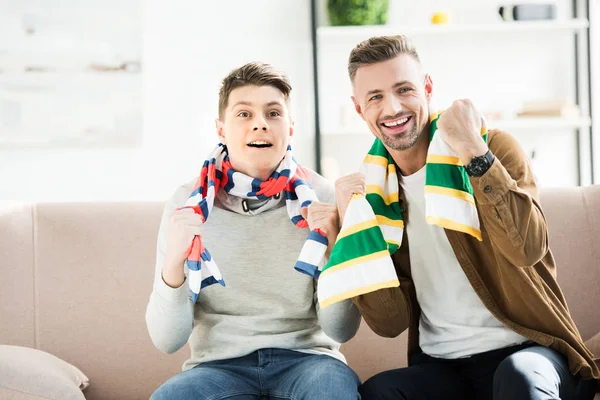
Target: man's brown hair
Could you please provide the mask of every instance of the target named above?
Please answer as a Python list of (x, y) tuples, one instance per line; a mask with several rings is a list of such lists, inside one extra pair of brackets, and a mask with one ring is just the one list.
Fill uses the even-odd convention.
[(232, 71), (228, 76), (223, 79), (219, 94), (219, 118), (223, 119), (224, 113), (227, 107), (230, 94), (234, 89), (250, 85), (263, 86), (271, 86), (281, 91), (287, 101), (289, 98), (292, 87), (286, 75), (280, 71), (268, 64), (257, 62), (251, 62), (240, 67)]
[(403, 35), (398, 35), (394, 36), (384, 36), (372, 37), (359, 43), (350, 53), (348, 64), (348, 73), (352, 82), (359, 67), (389, 60), (403, 54), (407, 54), (413, 57), (420, 63), (420, 59), (416, 50), (407, 37)]

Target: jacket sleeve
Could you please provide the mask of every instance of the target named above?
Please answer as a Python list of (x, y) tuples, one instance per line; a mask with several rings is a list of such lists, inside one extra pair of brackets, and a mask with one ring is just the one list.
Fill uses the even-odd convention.
[(507, 133), (493, 130), (490, 134), (489, 147), (496, 158), (491, 167), (482, 177), (470, 177), (479, 215), (495, 250), (517, 267), (532, 266), (541, 260), (548, 251), (548, 233), (546, 220), (539, 204), (539, 195), (531, 165), (524, 151), (517, 140)]
[(364, 319), (373, 332), (380, 336), (390, 338), (398, 336), (408, 328), (410, 323), (410, 308), (407, 300), (408, 286), (412, 286), (412, 281), (404, 278), (400, 278), (400, 287), (386, 288), (369, 293), (354, 297), (352, 300), (361, 313)]

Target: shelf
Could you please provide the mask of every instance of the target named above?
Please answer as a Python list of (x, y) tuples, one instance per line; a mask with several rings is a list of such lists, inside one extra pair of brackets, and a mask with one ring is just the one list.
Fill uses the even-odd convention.
[(552, 31), (581, 32), (590, 26), (587, 19), (571, 19), (569, 20), (533, 21), (521, 21), (501, 22), (485, 24), (464, 24), (426, 25), (405, 26), (397, 25), (350, 26), (333, 27), (327, 26), (318, 28), (317, 33), (320, 38), (363, 37), (403, 34), (412, 37), (420, 35), (428, 35), (460, 33), (494, 33), (523, 32), (547, 32)]
[[(591, 121), (590, 117), (572, 118), (548, 117), (540, 117), (538, 118), (521, 118), (501, 120), (488, 120), (487, 122), (489, 127), (504, 130), (510, 133), (524, 130), (531, 131), (553, 130), (586, 129), (590, 127)], [(346, 128), (333, 131), (327, 131), (325, 130), (321, 133), (328, 136), (333, 135), (372, 135), (366, 126), (363, 121), (360, 127), (355, 129)]]
[(488, 127), (510, 131), (511, 130), (521, 130), (525, 129), (530, 130), (545, 130), (550, 129), (554, 130), (559, 129), (584, 129), (589, 128), (591, 124), (591, 120), (589, 117), (571, 118), (549, 117), (539, 117), (537, 118), (532, 117), (528, 118), (521, 118), (502, 120), (488, 120)]

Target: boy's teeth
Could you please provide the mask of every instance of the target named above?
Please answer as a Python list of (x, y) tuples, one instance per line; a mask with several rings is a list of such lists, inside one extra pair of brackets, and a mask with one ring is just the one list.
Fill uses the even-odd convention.
[(269, 145), (269, 143), (264, 141), (253, 141), (255, 142), (251, 142), (250, 144), (255, 145)]
[(387, 127), (392, 127), (400, 125), (406, 123), (408, 119), (408, 117), (407, 117), (400, 120), (394, 122), (386, 123), (382, 123)]

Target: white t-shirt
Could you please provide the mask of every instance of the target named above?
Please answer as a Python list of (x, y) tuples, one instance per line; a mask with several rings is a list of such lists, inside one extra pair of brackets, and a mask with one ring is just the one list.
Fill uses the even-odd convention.
[(491, 314), (474, 291), (456, 257), (443, 228), (436, 225), (430, 225), (426, 223), (424, 190), (427, 170), (423, 168), (412, 175), (403, 177), (402, 185), (408, 204), (409, 218), (406, 226), (409, 242), (411, 272), (421, 313), (419, 328), (420, 347), (428, 355), (439, 358), (458, 358), (522, 343), (528, 339), (506, 327)]

